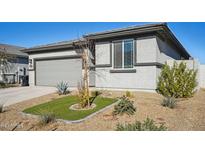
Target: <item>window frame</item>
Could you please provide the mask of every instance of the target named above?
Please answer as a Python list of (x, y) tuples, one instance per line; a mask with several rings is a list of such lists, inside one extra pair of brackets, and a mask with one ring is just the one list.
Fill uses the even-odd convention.
[(33, 59), (31, 57), (28, 61), (28, 64), (29, 68), (33, 68)]
[[(135, 53), (134, 54), (135, 50), (135, 41), (134, 43), (135, 39), (133, 38), (129, 38), (131, 39), (125, 39), (112, 41), (112, 52), (113, 50), (112, 57), (113, 57), (112, 60), (112, 65), (113, 67), (112, 68), (116, 70), (125, 69), (125, 70), (128, 69), (133, 69), (134, 67), (134, 59), (135, 55), (134, 57)], [(124, 65), (124, 42), (127, 41), (132, 41), (133, 46), (132, 59), (132, 65), (131, 63), (132, 67), (126, 68)], [(113, 56), (115, 56), (114, 43), (118, 43), (116, 42), (122, 42), (122, 67), (120, 68), (115, 68), (114, 64), (116, 63), (113, 61), (115, 61), (115, 57)]]

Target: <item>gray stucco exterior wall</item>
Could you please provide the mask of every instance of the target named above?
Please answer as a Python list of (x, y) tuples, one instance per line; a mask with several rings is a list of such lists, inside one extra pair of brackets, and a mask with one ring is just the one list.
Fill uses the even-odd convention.
[[(125, 69), (125, 71), (114, 71), (113, 64), (114, 59), (112, 42), (106, 42), (100, 43), (102, 42), (96, 44), (96, 49), (95, 53), (96, 57), (96, 88), (113, 89), (117, 89), (140, 90), (150, 90), (154, 91), (157, 87), (158, 77), (161, 71), (161, 67), (166, 61), (171, 59), (180, 60), (181, 56), (179, 51), (166, 42), (161, 40), (159, 37), (153, 35), (151, 36), (133, 38), (135, 42), (135, 46), (134, 61), (135, 66), (131, 69)], [(99, 64), (102, 67), (98, 67)]]
[[(156, 38), (154, 36), (148, 37), (138, 38), (134, 39), (136, 52), (133, 54), (136, 56), (133, 56), (135, 64), (140, 64), (143, 66), (137, 66), (137, 65), (130, 69), (125, 69), (122, 72), (123, 69), (116, 71), (112, 71), (115, 70), (113, 66), (113, 56), (114, 58), (113, 51), (113, 46), (111, 42), (109, 42), (97, 43), (95, 52), (96, 58), (96, 88), (109, 89), (118, 89), (141, 90), (155, 90), (156, 88), (156, 81), (157, 75), (156, 70), (157, 72), (157, 66), (156, 68), (155, 64), (157, 61), (157, 55), (156, 44), (157, 46)], [(146, 64), (150, 64), (152, 66), (150, 66)], [(99, 64), (102, 67), (98, 67)], [(111, 61), (111, 65), (109, 65), (110, 63)]]
[(139, 63), (152, 63), (157, 62), (157, 56), (156, 51), (157, 45), (156, 38), (153, 36), (149, 36), (151, 37), (147, 37), (137, 38), (136, 41), (136, 64)]
[(173, 59), (178, 60), (180, 60), (182, 58), (178, 51), (172, 46), (165, 41), (167, 40), (163, 40), (156, 36), (157, 46), (156, 45), (157, 49), (156, 47), (157, 51), (157, 61), (160, 63), (165, 64), (166, 61), (169, 60)]

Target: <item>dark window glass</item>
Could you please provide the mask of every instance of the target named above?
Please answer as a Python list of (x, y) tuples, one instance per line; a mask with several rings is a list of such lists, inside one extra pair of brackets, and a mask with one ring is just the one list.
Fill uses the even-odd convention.
[(122, 68), (122, 42), (115, 42), (114, 45), (114, 68)]
[(132, 68), (133, 66), (133, 41), (131, 40), (127, 41), (124, 41), (124, 68)]

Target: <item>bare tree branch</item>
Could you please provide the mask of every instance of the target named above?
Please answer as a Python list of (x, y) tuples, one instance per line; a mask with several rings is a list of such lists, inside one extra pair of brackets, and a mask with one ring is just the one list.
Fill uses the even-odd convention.
[(16, 59), (17, 58), (13, 55), (9, 54), (5, 48), (0, 48), (0, 74), (5, 74), (3, 73), (9, 72), (12, 66), (11, 67), (11, 62), (14, 62)]

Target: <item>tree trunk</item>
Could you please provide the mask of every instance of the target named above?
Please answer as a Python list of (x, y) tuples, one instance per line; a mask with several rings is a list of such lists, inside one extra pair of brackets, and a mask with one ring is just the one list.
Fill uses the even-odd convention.
[(88, 49), (84, 49), (83, 54), (83, 59), (84, 73), (84, 80), (85, 94), (88, 107), (89, 105), (90, 107), (89, 94), (89, 75), (88, 74), (89, 70), (87, 69), (89, 69), (88, 54)]

